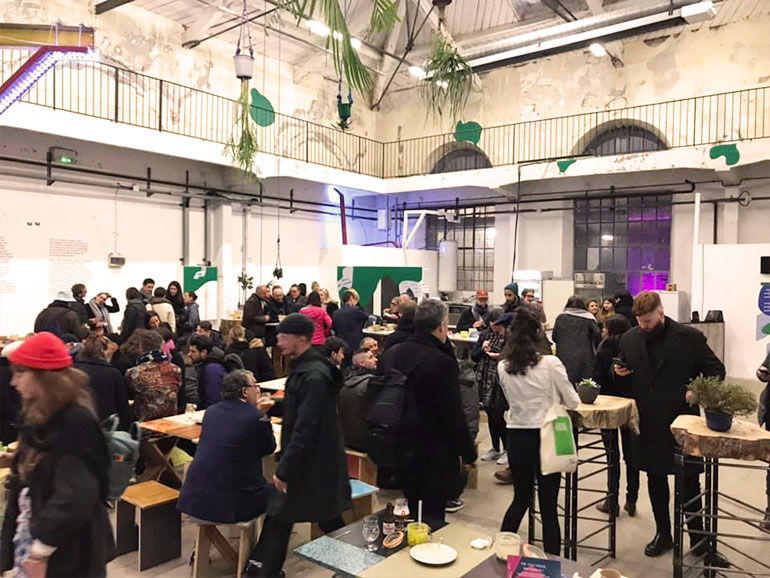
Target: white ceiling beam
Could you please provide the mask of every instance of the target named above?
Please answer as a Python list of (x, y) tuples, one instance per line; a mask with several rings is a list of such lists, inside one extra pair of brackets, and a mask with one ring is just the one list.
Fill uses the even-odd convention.
[(507, 0), (508, 5), (514, 17), (515, 21), (519, 22), (520, 21), (522, 20), (521, 14), (519, 12), (516, 4), (516, 0)]
[(222, 20), (225, 14), (217, 8), (210, 7), (190, 26), (186, 28), (182, 36), (182, 45), (197, 42), (209, 35), (210, 29)]
[[(380, 64), (380, 68), (381, 74), (375, 80), (372, 95), (372, 102), (375, 103), (380, 100), (391, 75), (399, 63), (383, 54)], [(397, 12), (399, 19), (392, 27), (387, 36), (384, 46), (384, 52), (392, 54), (396, 52), (397, 46), (405, 20), (408, 0), (399, 0), (397, 7)]]

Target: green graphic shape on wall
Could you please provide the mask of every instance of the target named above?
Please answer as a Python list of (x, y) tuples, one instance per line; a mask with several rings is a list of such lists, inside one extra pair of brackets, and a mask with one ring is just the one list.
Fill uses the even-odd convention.
[(711, 159), (716, 159), (722, 156), (725, 158), (726, 165), (731, 166), (739, 162), (740, 158), (740, 154), (736, 144), (728, 144), (724, 145), (718, 145), (711, 148), (709, 154)]
[(217, 271), (217, 267), (197, 266), (185, 266), (183, 274), (183, 287), (185, 292), (196, 291), (209, 281), (217, 281), (218, 272)]
[(571, 159), (564, 160), (560, 161), (557, 161), (557, 165), (561, 174), (565, 173), (568, 168), (578, 160), (573, 158)]
[[(360, 266), (347, 267), (337, 266), (337, 284), (341, 302), (344, 291), (352, 287), (359, 293), (360, 303), (367, 311), (374, 312), (374, 293), (382, 281), (382, 300), (388, 302), (393, 296), (399, 294), (402, 284), (416, 286), (422, 282), (423, 272), (421, 267), (378, 267)], [(379, 314), (379, 306), (376, 312)]]
[(454, 137), (457, 142), (470, 142), (475, 145), (479, 143), (482, 131), (482, 127), (479, 123), (472, 121), (466, 123), (460, 122), (457, 123), (454, 133)]
[(272, 105), (268, 99), (263, 95), (259, 93), (256, 89), (252, 88), (251, 91), (251, 100), (250, 115), (253, 121), (258, 125), (264, 127), (272, 125), (275, 120), (275, 113)]

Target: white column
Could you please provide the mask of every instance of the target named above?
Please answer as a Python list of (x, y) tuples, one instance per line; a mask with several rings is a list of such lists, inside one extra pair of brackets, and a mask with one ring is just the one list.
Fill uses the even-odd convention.
[(691, 311), (697, 311), (702, 315), (703, 288), (704, 272), (703, 268), (704, 264), (704, 245), (699, 243), (700, 222), (701, 200), (701, 192), (696, 192), (695, 197), (692, 248), (691, 289), (691, 298), (690, 307)]
[(230, 204), (219, 203), (212, 207), (211, 247), (212, 265), (218, 267), (217, 292), (217, 320), (221, 320), (228, 310), (234, 309), (237, 301), (237, 275), (233, 268), (232, 229), (232, 208)]
[[(738, 244), (738, 224), (739, 212), (740, 206), (736, 203), (721, 203), (721, 218), (719, 222), (720, 229), (718, 233), (717, 243), (721, 244)], [(727, 186), (724, 191), (724, 198), (736, 198), (740, 195), (739, 187), (735, 186)]]

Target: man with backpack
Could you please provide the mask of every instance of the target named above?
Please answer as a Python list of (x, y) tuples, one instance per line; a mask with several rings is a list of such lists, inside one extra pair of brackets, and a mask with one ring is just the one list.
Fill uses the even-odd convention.
[(399, 407), (403, 413), (399, 420), (403, 427), (393, 443), (401, 448), (404, 462), (399, 464), (400, 478), (411, 511), (416, 513), (418, 500), (423, 500), (423, 516), (429, 521), (444, 521), (447, 502), (456, 497), (462, 485), (461, 458), (464, 465), (474, 464), (478, 455), (470, 436), (464, 415), (458, 378), (458, 364), (448, 337), (448, 307), (438, 300), (427, 300), (416, 308), (414, 323), (414, 334), (404, 342), (385, 350), (379, 361), (379, 379), (370, 381), (373, 405), (368, 418), (370, 443), (373, 435), (383, 441), (383, 434), (388, 428), (379, 427), (377, 421), (388, 421), (389, 417), (373, 410), (379, 401), (400, 383), (403, 390), (403, 401)]
[(60, 337), (65, 334), (69, 333), (75, 336), (80, 340), (84, 339), (88, 334), (88, 332), (84, 325), (80, 323), (77, 313), (70, 308), (75, 301), (74, 297), (69, 292), (61, 291), (57, 295), (53, 302), (48, 305), (36, 318), (34, 326), (34, 333), (45, 331), (52, 333)]

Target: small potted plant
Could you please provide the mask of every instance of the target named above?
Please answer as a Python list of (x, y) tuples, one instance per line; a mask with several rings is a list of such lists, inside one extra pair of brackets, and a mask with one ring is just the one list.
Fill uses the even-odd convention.
[(238, 282), (240, 286), (241, 290), (241, 295), (242, 301), (239, 305), (239, 309), (245, 301), (248, 290), (253, 289), (253, 277), (247, 274), (246, 270), (242, 270), (242, 271), (238, 278)]
[(577, 392), (582, 402), (586, 404), (593, 404), (600, 393), (600, 385), (595, 382), (594, 379), (582, 379), (577, 385)]
[(747, 415), (757, 410), (757, 402), (753, 394), (738, 385), (728, 383), (716, 377), (708, 377), (700, 376), (691, 380), (688, 386), (691, 395), (690, 404), (703, 406), (707, 427), (713, 431), (726, 432), (731, 428), (733, 417), (737, 415)]

